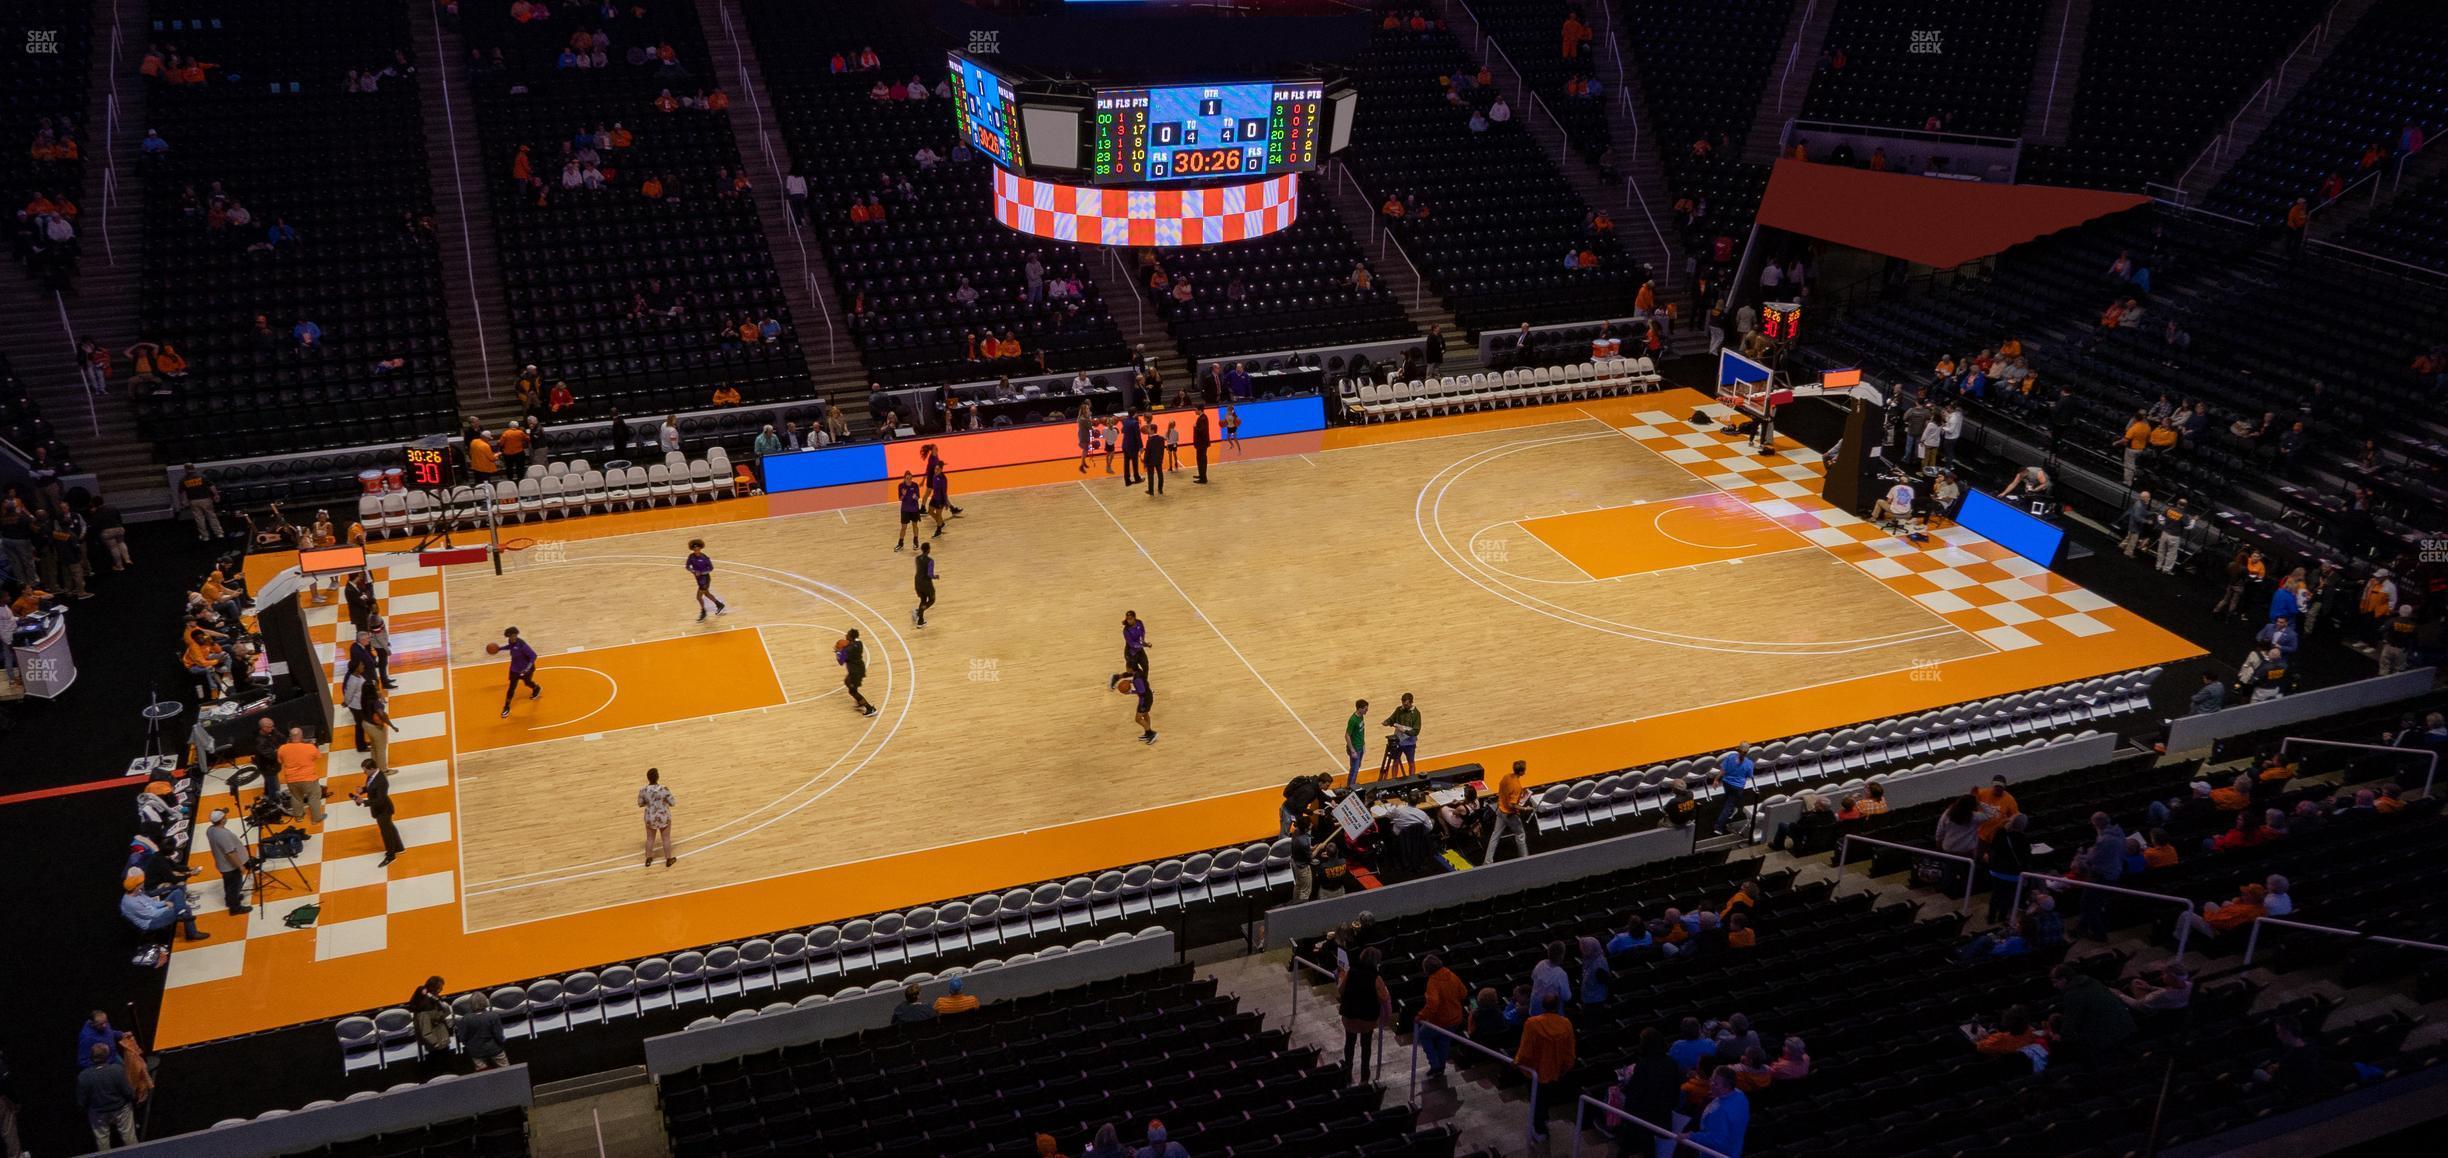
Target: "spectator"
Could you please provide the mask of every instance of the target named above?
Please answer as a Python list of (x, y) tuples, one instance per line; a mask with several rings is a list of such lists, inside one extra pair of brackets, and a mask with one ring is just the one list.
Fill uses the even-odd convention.
[(1344, 1030), (1344, 1061), (1351, 1081), (1356, 1084), (1369, 1080), (1377, 1031), (1383, 1026), (1391, 1006), (1391, 995), (1379, 971), (1381, 953), (1376, 947), (1361, 949), (1340, 972), (1338, 979), (1338, 1009)]
[(1571, 975), (1567, 968), (1567, 946), (1562, 940), (1548, 943), (1545, 956), (1533, 966), (1530, 977), (1530, 1000), (1532, 1009), (1538, 1008), (1549, 995), (1555, 997), (1560, 1005), (1571, 997), (1572, 991)]
[(472, 1012), (455, 1020), (453, 1031), (460, 1053), (469, 1059), (477, 1072), (508, 1066), (506, 1047), (501, 1017), (481, 992), (469, 996), (478, 1007)]
[(1993, 922), (2002, 921), (2011, 908), (2016, 887), (2024, 873), (2033, 867), (2032, 843), (2027, 831), (2030, 816), (2018, 812), (2007, 820), (1984, 849), (1983, 858), (1986, 862), (1991, 895), (1987, 916)]
[(1680, 1135), (1684, 1139), (1734, 1158), (1741, 1158), (1750, 1112), (1748, 1097), (1737, 1086), (1735, 1071), (1731, 1066), (1719, 1066), (1711, 1073), (1708, 1084), (1708, 1099), (1701, 1112), (1696, 1126)]
[(1523, 1023), (1520, 1043), (1514, 1055), (1514, 1064), (1530, 1072), (1536, 1079), (1530, 1110), (1533, 1131), (1542, 1142), (1546, 1139), (1548, 1111), (1556, 1096), (1556, 1086), (1573, 1067), (1576, 1061), (1577, 1040), (1573, 1024), (1560, 1013), (1562, 1002), (1558, 995), (1550, 993), (1537, 1005), (1538, 1012)]
[(1166, 1128), (1161, 1120), (1151, 1119), (1146, 1128), (1146, 1144), (1136, 1151), (1132, 1158), (1189, 1158), (1188, 1151), (1181, 1144), (1169, 1141)]
[[(2074, 866), (2074, 875), (2085, 881), (2114, 885), (2123, 874), (2125, 833), (2106, 812), (2095, 812), (2091, 819), (2095, 835), (2092, 843), (2080, 856)], [(2080, 915), (2080, 926), (2084, 935), (2101, 940), (2107, 940), (2106, 918), (2110, 894), (2100, 889), (2084, 888)]]
[(75, 1094), (78, 1105), (84, 1112), (98, 1151), (114, 1149), (114, 1135), (119, 1146), (134, 1145), (139, 1141), (133, 1108), (138, 1098), (122, 1063), (117, 1060), (112, 1046), (96, 1043), (87, 1049), (82, 1072), (77, 1077)]
[(1837, 819), (1824, 796), (1817, 793), (1804, 793), (1801, 813), (1792, 821), (1780, 822), (1770, 842), (1771, 849), (1782, 851), (1790, 838), (1796, 856), (1820, 850), (1833, 832)]
[(980, 1007), (980, 1000), (972, 995), (964, 994), (964, 979), (956, 976), (947, 980), (947, 992), (933, 1002), (933, 1012), (940, 1016), (974, 1011)]
[[(1661, 1129), (1671, 1127), (1682, 1100), (1681, 1087), (1687, 1068), (1671, 1057), (1665, 1036), (1654, 1027), (1642, 1029), (1633, 1062), (1618, 1072), (1617, 1081), (1606, 1097), (1609, 1104)], [(1646, 1151), (1668, 1158), (1676, 1147), (1671, 1139), (1660, 1139), (1636, 1126), (1625, 1124), (1614, 1130), (1621, 1154), (1632, 1155)]]
[[(1429, 954), (1423, 960), (1421, 966), (1426, 975), (1423, 990), (1423, 999), (1415, 1020), (1455, 1034), (1463, 1033), (1465, 1018), (1464, 1002), (1468, 994), (1467, 986), (1436, 954)], [(1438, 1078), (1444, 1075), (1452, 1043), (1445, 1034), (1430, 1033), (1418, 1036), (1421, 1049), (1429, 1062), (1429, 1077)]]
[(935, 1020), (938, 1015), (932, 1006), (921, 1001), (921, 986), (915, 983), (905, 986), (903, 991), (904, 1001), (892, 1010), (890, 1021), (894, 1026)]
[(207, 940), (210, 936), (199, 929), (183, 885), (175, 883), (156, 891), (146, 889), (144, 872), (140, 869), (130, 869), (123, 879), (123, 896), (120, 906), (121, 914), (140, 931), (151, 933), (161, 932), (176, 926), (180, 928), (183, 938), (191, 942)]
[(1798, 1036), (1788, 1035), (1784, 1040), (1778, 1059), (1769, 1066), (1772, 1075), (1779, 1081), (1797, 1080), (1810, 1075), (1811, 1063), (1804, 1040)]

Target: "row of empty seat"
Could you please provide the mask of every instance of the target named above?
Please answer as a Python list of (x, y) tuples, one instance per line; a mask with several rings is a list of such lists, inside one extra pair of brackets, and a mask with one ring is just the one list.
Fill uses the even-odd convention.
[(1566, 401), (1656, 388), (1664, 382), (1649, 357), (1611, 359), (1577, 365), (1491, 372), (1380, 384), (1340, 380), (1336, 388), (1346, 418), (1372, 422), (1504, 407)]
[(724, 447), (714, 446), (705, 459), (689, 460), (680, 452), (669, 452), (664, 462), (599, 471), (583, 459), (529, 467), (525, 478), (468, 485), (440, 498), (426, 491), (359, 496), (358, 521), (375, 534), (418, 532), (447, 521), (460, 526), (481, 522), (484, 500), (489, 497), (494, 513), (503, 521), (546, 520), (556, 514), (574, 516), (730, 497), (738, 493), (734, 470)]

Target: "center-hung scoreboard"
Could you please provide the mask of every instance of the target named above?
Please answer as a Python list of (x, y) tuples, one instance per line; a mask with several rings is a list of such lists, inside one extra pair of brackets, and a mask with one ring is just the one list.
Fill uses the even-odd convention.
[(1314, 169), (1318, 163), (1324, 87), (1318, 80), (1098, 90), (1095, 95), (1094, 138), (1088, 173), (1097, 182), (1175, 181), (1271, 175)]

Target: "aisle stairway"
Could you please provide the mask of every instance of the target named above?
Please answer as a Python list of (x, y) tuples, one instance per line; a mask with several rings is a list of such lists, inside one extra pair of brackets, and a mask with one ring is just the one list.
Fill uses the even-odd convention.
[(2256, 86), (2229, 126), (2180, 179), (2184, 204), (2198, 203), (2248, 151), (2272, 121), (2311, 80), (2334, 47), (2345, 41), (2376, 0), (2338, 0), (2325, 20), (2310, 33), (2299, 50), (2273, 67), (2264, 85)]
[(462, 64), (467, 50), (457, 31), (439, 26), (434, 0), (410, 0), (411, 35), (420, 54), (434, 63), (421, 74), (419, 84), (429, 178), (432, 184), (444, 303), (452, 347), (452, 367), (460, 409), (490, 422), (508, 417), (515, 408), (515, 364), (481, 150), (474, 141), (473, 96)]
[(2052, 0), (2043, 30), (2043, 39), (2036, 57), (2024, 121), (2024, 138), (2027, 145), (2063, 145), (2068, 137), (2090, 22), (2093, 0)]
[(785, 196), (788, 154), (769, 121), (771, 100), (760, 63), (735, 0), (700, 0), (696, 8), (718, 73), (716, 82), (737, 89), (729, 114), (736, 144), (755, 185), (752, 195), (817, 394), (851, 407), (854, 413), (864, 413), (867, 383), (859, 356), (845, 328), (846, 319), (833, 318), (829, 306), (840, 298), (816, 237), (791, 220)]
[(1777, 156), (1786, 121), (1798, 115), (1803, 107), (1839, 0), (1805, 0), (1792, 11), (1785, 35), (1776, 52), (1750, 129), (1744, 138), (1742, 160), (1765, 163)]
[[(17, 268), (0, 269), (0, 347), (81, 468), (97, 475), (102, 488), (129, 520), (146, 520), (167, 512), (169, 491), (149, 445), (138, 433), (133, 411), (123, 392), (91, 397), (83, 387), (70, 329), (77, 339), (93, 337), (119, 352), (138, 339), (142, 200), (137, 143), (142, 134), (144, 93), (135, 76), (146, 42), (142, 0), (105, 0), (95, 6), (87, 126), (88, 168), (81, 225), (83, 254), (73, 291), (62, 298), (40, 288)], [(115, 130), (109, 127), (114, 64), (122, 64), (121, 110)], [(105, 173), (116, 168), (115, 206), (105, 205)], [(115, 21), (123, 22), (117, 62), (109, 51)], [(127, 371), (122, 358), (116, 382), (125, 383)]]

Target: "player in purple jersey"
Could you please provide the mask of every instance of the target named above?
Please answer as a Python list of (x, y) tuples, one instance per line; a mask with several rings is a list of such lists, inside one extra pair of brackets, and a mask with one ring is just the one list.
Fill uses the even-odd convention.
[(713, 615), (727, 613), (727, 604), (711, 591), (710, 584), (713, 563), (704, 550), (703, 539), (691, 539), (689, 543), (685, 567), (694, 576), (699, 613), (698, 622), (707, 619), (707, 604), (711, 602)]
[(1145, 675), (1148, 671), (1146, 628), (1144, 622), (1137, 617), (1135, 611), (1126, 610), (1122, 626), (1126, 672), (1135, 675)]
[(936, 602), (935, 580), (939, 577), (931, 552), (931, 543), (918, 543), (919, 556), (915, 561), (914, 587), (920, 601), (913, 612), (913, 624), (921, 629), (926, 626), (925, 612)]
[(896, 538), (895, 552), (904, 550), (905, 541), (915, 541), (920, 537), (917, 528), (921, 518), (921, 487), (910, 472), (905, 469), (897, 489), (900, 509), (900, 528)]
[(506, 653), (509, 660), (508, 683), (500, 716), (509, 717), (512, 700), (522, 683), (530, 690), (530, 700), (539, 698), (541, 690), (533, 675), (538, 662), (537, 652), (521, 637), (518, 627), (506, 627), (502, 633), (506, 643), (488, 646), (487, 651)]

